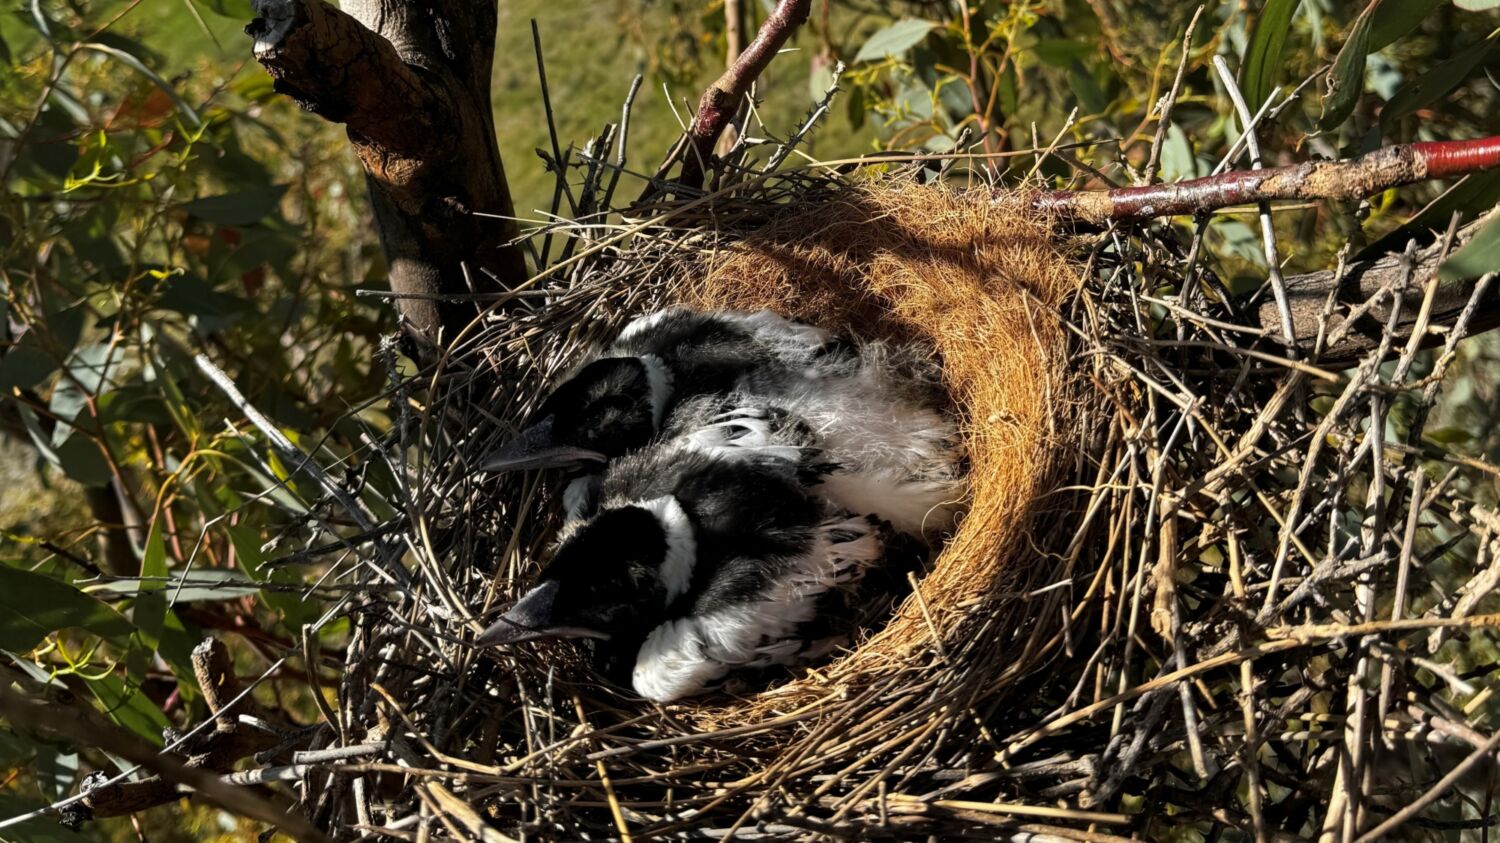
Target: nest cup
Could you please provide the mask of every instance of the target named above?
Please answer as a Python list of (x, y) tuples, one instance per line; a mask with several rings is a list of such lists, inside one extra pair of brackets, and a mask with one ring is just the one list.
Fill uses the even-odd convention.
[(835, 661), (740, 703), (700, 706), (696, 719), (701, 727), (753, 722), (775, 713), (833, 703), (879, 681), (910, 670), (951, 672), (969, 679), (992, 675), (994, 647), (1005, 636), (996, 627), (1005, 597), (1028, 579), (1037, 560), (1029, 532), (1045, 508), (1060, 456), (1071, 453), (1064, 435), (1072, 391), (1065, 369), (1065, 337), (1057, 309), (1080, 282), (1050, 222), (1029, 209), (1021, 196), (1003, 192), (987, 203), (945, 187), (887, 181), (855, 186), (806, 207), (788, 211), (739, 241), (704, 254), (675, 275), (667, 294), (671, 300), (702, 309), (770, 310), (847, 336), (923, 343), (939, 357), (947, 390), (960, 423), (971, 468), (967, 513), (917, 587), (887, 622)]
[[(561, 801), (539, 809), (536, 793), (501, 783), (469, 794), (500, 822), (535, 823), (540, 810), (565, 836), (622, 833), (627, 824), (698, 830), (744, 823), (757, 811), (782, 822), (787, 804), (836, 797), (849, 807), (866, 798), (898, 764), (967, 753), (988, 736), (986, 725), (1018, 683), (1056, 653), (1067, 616), (1062, 589), (1037, 598), (1027, 592), (1068, 577), (1067, 556), (1049, 552), (1052, 517), (1075, 508), (1071, 496), (1055, 495), (1062, 467), (1075, 468), (1082, 429), (1077, 378), (1069, 371), (1063, 308), (1081, 283), (1068, 241), (1018, 194), (919, 185), (908, 178), (886, 177), (855, 183), (805, 185), (779, 197), (713, 207), (696, 227), (680, 215), (642, 227), (643, 236), (557, 284), (546, 307), (523, 308), (491, 321), (458, 352), (486, 377), (456, 378), (447, 392), (454, 428), (429, 413), (439, 447), (432, 454), (434, 525), (448, 530), (444, 560), (419, 572), (438, 595), (484, 619), (531, 583), (558, 520), (555, 489), (522, 474), (474, 483), (469, 460), (514, 427), (586, 345), (608, 341), (633, 315), (675, 302), (703, 309), (767, 309), (850, 337), (920, 343), (937, 355), (970, 464), (966, 513), (914, 589), (877, 628), (867, 629), (840, 655), (745, 696), (722, 692), (659, 708), (592, 681), (588, 670), (556, 670), (575, 654), (569, 645), (544, 644), (484, 652), (459, 647), (453, 670), (411, 681), (413, 725), (435, 743), (458, 741), (474, 761), (551, 782)], [(466, 613), (434, 618), (421, 614), (390, 628), (373, 626), (369, 641), (404, 640), (413, 624), (436, 623), (458, 640)], [(587, 793), (598, 776), (608, 782), (605, 802)], [(467, 700), (451, 709), (430, 701)], [(469, 563), (499, 557), (492, 568)]]

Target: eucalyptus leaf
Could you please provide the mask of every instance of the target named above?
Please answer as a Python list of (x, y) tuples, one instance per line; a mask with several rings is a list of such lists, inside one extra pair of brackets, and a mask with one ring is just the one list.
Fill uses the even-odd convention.
[(1161, 174), (1164, 181), (1172, 182), (1196, 178), (1201, 174), (1191, 142), (1182, 128), (1174, 123), (1168, 127), (1161, 150), (1160, 161)]
[(1494, 44), (1494, 33), (1491, 36), (1470, 45), (1434, 67), (1426, 73), (1406, 83), (1387, 102), (1380, 115), (1381, 128), (1387, 134), (1391, 133), (1402, 119), (1442, 99), (1460, 85), (1483, 61)]
[(181, 209), (191, 215), (219, 225), (243, 226), (252, 225), (273, 213), (288, 188), (284, 185), (269, 185), (262, 188), (255, 188), (199, 198), (182, 204)]
[[(190, 572), (189, 576), (171, 575), (161, 581), (163, 588), (173, 601), (181, 603), (222, 601), (242, 598), (259, 590), (259, 584), (239, 571), (207, 568)], [(88, 586), (83, 590), (90, 595), (112, 598), (123, 598), (137, 594), (140, 588), (140, 581), (136, 578), (127, 578)]]
[(201, 0), (203, 5), (218, 15), (235, 19), (248, 21), (254, 19), (256, 15), (250, 0)]
[(1343, 46), (1340, 50), (1327, 77), (1327, 93), (1323, 100), (1323, 114), (1318, 127), (1323, 131), (1330, 131), (1339, 127), (1351, 116), (1363, 90), (1370, 29), (1373, 13), (1381, 4), (1382, 0), (1371, 0), (1371, 2), (1355, 21)]
[(1374, 13), (1371, 23), (1368, 50), (1374, 52), (1384, 48), (1412, 31), (1427, 17), (1442, 4), (1445, 0), (1394, 0), (1381, 4)]
[(52, 449), (57, 465), (69, 478), (85, 486), (94, 487), (102, 487), (110, 482), (112, 475), (108, 464), (96, 443), (84, 434), (75, 433)]
[(1280, 59), (1293, 15), (1302, 0), (1267, 0), (1256, 20), (1245, 51), (1241, 87), (1251, 113), (1256, 112), (1270, 95), (1275, 86), (1278, 75), (1282, 69)]
[(1454, 5), (1462, 9), (1469, 11), (1485, 11), (1497, 8), (1500, 8), (1500, 0), (1453, 0)]
[[(243, 525), (236, 525), (228, 528), (229, 536), (241, 569), (257, 580), (267, 584), (301, 584), (301, 579), (294, 570), (284, 567), (266, 569), (259, 539), (253, 530)], [(319, 615), (320, 609), (317, 603), (298, 594), (268, 589), (261, 592), (262, 601), (273, 609), (280, 612), (288, 628), (299, 629), (302, 625), (313, 622)]]
[(88, 686), (106, 715), (117, 724), (158, 746), (163, 744), (161, 732), (171, 724), (161, 709), (144, 694), (136, 684), (127, 681), (117, 673), (111, 673), (88, 681)]
[(1356, 260), (1369, 260), (1403, 250), (1408, 242), (1414, 239), (1422, 246), (1436, 241), (1436, 232), (1446, 229), (1453, 214), (1478, 215), (1500, 202), (1500, 169), (1466, 176), (1430, 203), (1408, 222), (1360, 251), (1356, 256)]
[(35, 340), (35, 332), (28, 332), (21, 341), (11, 347), (0, 359), (0, 394), (11, 395), (13, 389), (28, 389), (40, 383), (48, 376), (58, 369), (58, 365), (51, 355), (39, 348)]
[(1500, 213), (1496, 215), (1480, 229), (1469, 242), (1446, 259), (1440, 266), (1438, 272), (1441, 281), (1456, 281), (1474, 279), (1486, 274), (1500, 271)]
[(132, 619), (139, 632), (139, 640), (150, 651), (155, 652), (160, 645), (162, 631), (167, 611), (166, 579), (168, 574), (167, 560), (163, 532), (165, 518), (159, 513), (152, 522), (143, 550), (137, 594), (132, 612)]
[(181, 96), (173, 85), (150, 68), (138, 57), (118, 47), (96, 42), (86, 42), (78, 45), (82, 48), (98, 52), (111, 57), (150, 80), (159, 89), (172, 101), (179, 114), (194, 126), (202, 126), (202, 121), (193, 108)]
[(77, 753), (64, 751), (49, 745), (41, 745), (38, 749), (34, 764), (37, 784), (43, 796), (50, 802), (59, 801), (70, 792), (77, 779), (79, 760)]
[(861, 47), (853, 60), (854, 63), (901, 56), (924, 39), (938, 24), (930, 21), (908, 18), (896, 22), (872, 35)]
[(0, 649), (22, 652), (32, 649), (50, 633), (67, 628), (81, 628), (117, 643), (126, 639), (134, 629), (130, 622), (108, 605), (53, 577), (0, 564)]

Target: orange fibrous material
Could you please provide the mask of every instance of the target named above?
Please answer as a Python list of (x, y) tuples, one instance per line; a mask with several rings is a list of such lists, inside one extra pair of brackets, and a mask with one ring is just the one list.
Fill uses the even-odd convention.
[[(1028, 530), (1053, 480), (1058, 430), (1071, 392), (1064, 370), (1064, 335), (1056, 308), (1079, 284), (1079, 274), (1062, 251), (1053, 228), (1017, 195), (982, 202), (945, 188), (877, 183), (845, 191), (836, 199), (783, 217), (725, 250), (706, 257), (707, 270), (679, 281), (673, 297), (699, 308), (768, 309), (851, 336), (924, 341), (940, 356), (949, 392), (962, 422), (971, 469), (968, 512), (919, 586), (884, 627), (827, 668), (762, 695), (762, 701), (777, 708), (848, 690), (923, 651), (957, 649), (974, 602), (1008, 588), (1027, 559)], [(754, 705), (734, 713), (747, 716), (764, 707)]]

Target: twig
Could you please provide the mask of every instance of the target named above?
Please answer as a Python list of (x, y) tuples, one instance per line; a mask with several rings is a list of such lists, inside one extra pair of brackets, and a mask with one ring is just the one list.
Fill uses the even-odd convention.
[(1238, 171), (1170, 184), (1094, 191), (1056, 191), (1041, 193), (1034, 201), (1035, 208), (1064, 218), (1092, 224), (1153, 219), (1167, 216), (1196, 214), (1241, 204), (1282, 199), (1363, 199), (1391, 188), (1431, 179), (1444, 179), (1500, 167), (1500, 135), (1476, 140), (1431, 142), (1391, 146), (1351, 159), (1308, 163), (1260, 170)]
[(683, 153), (683, 165), (678, 180), (681, 184), (694, 188), (702, 186), (706, 164), (711, 160), (714, 147), (720, 135), (733, 118), (741, 100), (791, 36), (808, 19), (812, 0), (779, 0), (762, 25), (756, 36), (725, 72), (707, 88), (699, 102), (698, 109), (687, 131), (687, 148)]

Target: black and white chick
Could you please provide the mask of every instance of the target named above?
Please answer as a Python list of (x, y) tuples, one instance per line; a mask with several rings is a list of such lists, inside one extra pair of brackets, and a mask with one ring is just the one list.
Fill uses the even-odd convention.
[(829, 633), (822, 605), (850, 589), (882, 558), (884, 528), (876, 519), (842, 513), (806, 491), (798, 462), (766, 454), (730, 459), (676, 442), (649, 446), (613, 462), (603, 475), (598, 512), (569, 528), (537, 583), (476, 640), (481, 647), (547, 638), (600, 638), (598, 650), (621, 667), (616, 673), (644, 698), (663, 703), (704, 692), (736, 670), (795, 664), (824, 656), (847, 638), (848, 629)]
[(787, 381), (778, 389), (755, 394), (743, 390), (723, 395), (701, 395), (683, 402), (673, 413), (663, 437), (677, 440), (687, 447), (731, 460), (772, 458), (797, 462), (812, 493), (836, 509), (879, 518), (901, 533), (929, 541), (952, 531), (966, 493), (966, 458), (956, 424), (940, 407), (940, 369), (917, 348), (869, 341), (858, 346), (858, 352), (826, 366), (821, 377)]
[(776, 390), (786, 381), (816, 376), (818, 368), (847, 355), (847, 346), (822, 329), (794, 322), (769, 311), (750, 312), (728, 311), (704, 312), (674, 307), (646, 314), (630, 322), (610, 345), (589, 358), (548, 395), (518, 436), (485, 457), (478, 470), (492, 472), (587, 465), (617, 458), (654, 440), (678, 402), (694, 396), (746, 388), (756, 391)]

